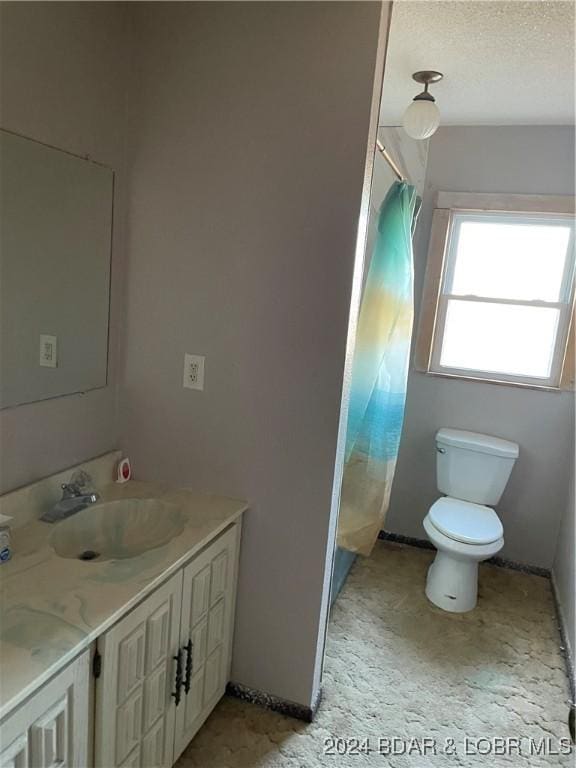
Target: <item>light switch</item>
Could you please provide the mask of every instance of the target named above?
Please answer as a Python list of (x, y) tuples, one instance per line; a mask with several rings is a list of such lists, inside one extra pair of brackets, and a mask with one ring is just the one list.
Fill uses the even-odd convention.
[(43, 367), (56, 368), (57, 366), (57, 337), (53, 335), (40, 334), (39, 364)]
[(205, 357), (203, 356), (185, 353), (184, 362), (183, 387), (202, 391), (204, 388), (204, 377)]

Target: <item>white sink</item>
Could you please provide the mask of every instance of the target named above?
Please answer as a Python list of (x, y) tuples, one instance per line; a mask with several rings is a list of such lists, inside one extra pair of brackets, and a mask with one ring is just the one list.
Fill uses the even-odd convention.
[(147, 551), (164, 545), (181, 533), (184, 527), (184, 518), (177, 506), (165, 501), (153, 499), (127, 499), (103, 503), (88, 507), (59, 523), (50, 537), (51, 546), (60, 557), (97, 562), (135, 557)]

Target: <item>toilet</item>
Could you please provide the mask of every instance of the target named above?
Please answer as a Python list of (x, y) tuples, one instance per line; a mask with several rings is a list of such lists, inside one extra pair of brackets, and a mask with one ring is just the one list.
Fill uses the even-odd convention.
[(504, 543), (502, 523), (492, 507), (499, 502), (519, 453), (518, 445), (504, 439), (462, 430), (443, 428), (436, 433), (437, 482), (438, 490), (445, 495), (433, 504), (423, 522), (426, 534), (437, 550), (436, 556), (428, 571), (426, 589), (427, 598), (437, 606), (449, 612), (465, 612), (473, 609), (477, 601), (478, 563), (491, 557), (501, 550)]

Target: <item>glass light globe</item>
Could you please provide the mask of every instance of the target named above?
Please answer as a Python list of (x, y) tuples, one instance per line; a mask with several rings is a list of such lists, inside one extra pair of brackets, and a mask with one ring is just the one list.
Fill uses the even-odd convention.
[(403, 119), (403, 127), (407, 134), (414, 139), (421, 140), (428, 138), (434, 134), (440, 123), (440, 113), (438, 108), (433, 101), (423, 100), (414, 100), (405, 111)]

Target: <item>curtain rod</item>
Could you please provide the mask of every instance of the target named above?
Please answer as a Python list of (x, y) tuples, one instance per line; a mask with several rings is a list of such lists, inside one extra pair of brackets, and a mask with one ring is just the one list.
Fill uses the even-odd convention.
[(396, 176), (399, 181), (406, 181), (399, 167), (392, 158), (388, 152), (383, 144), (377, 138), (376, 143), (377, 148)]

